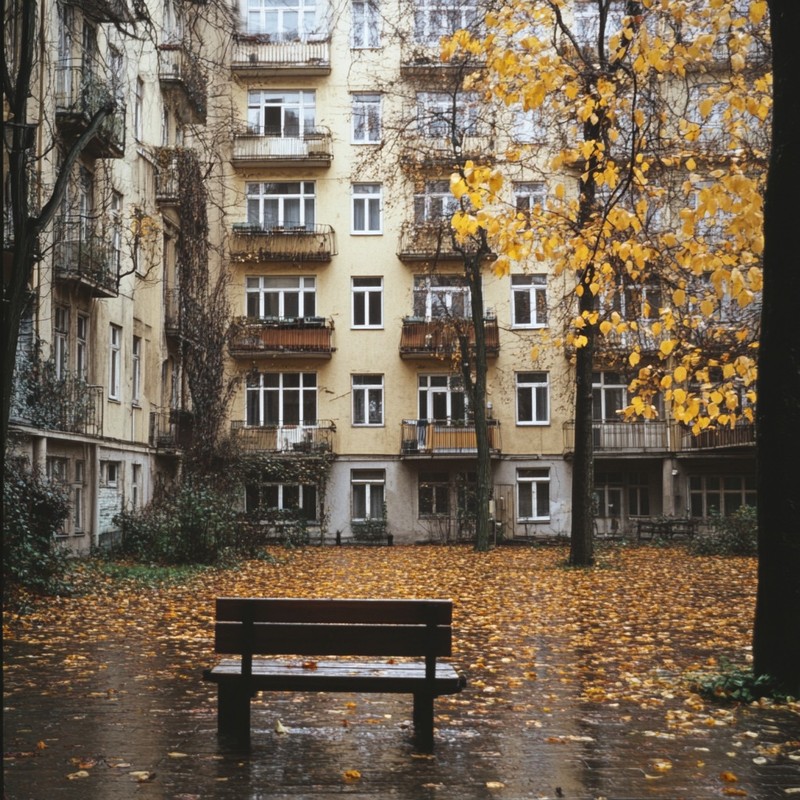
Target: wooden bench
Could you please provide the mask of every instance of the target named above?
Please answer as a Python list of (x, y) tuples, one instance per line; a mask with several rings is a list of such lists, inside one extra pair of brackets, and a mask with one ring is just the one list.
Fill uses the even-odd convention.
[[(369, 600), (335, 599), (216, 598), (215, 653), (240, 655), (238, 659), (225, 659), (203, 673), (203, 679), (218, 684), (218, 730), (221, 735), (247, 744), (250, 736), (250, 698), (259, 691), (404, 693), (414, 695), (413, 718), (417, 746), (429, 750), (433, 747), (434, 697), (461, 692), (466, 680), (451, 664), (437, 663), (437, 657), (451, 655), (452, 600), (415, 600), (393, 599)], [(361, 659), (310, 660), (319, 656), (357, 656)]]

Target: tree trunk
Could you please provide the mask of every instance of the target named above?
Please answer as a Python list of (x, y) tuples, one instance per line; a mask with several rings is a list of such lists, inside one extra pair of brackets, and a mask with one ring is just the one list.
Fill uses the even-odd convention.
[(800, 5), (794, 0), (770, 0), (774, 85), (773, 134), (765, 202), (764, 284), (759, 361), (757, 421), (758, 521), (758, 588), (753, 640), (755, 675), (772, 675), (791, 695), (800, 696), (800, 490), (800, 337), (797, 332), (795, 291), (795, 238), (796, 194), (800, 181), (800, 162), (795, 140), (800, 118), (797, 76), (800, 72), (800, 54), (796, 42), (796, 32), (800, 27)]
[[(576, 351), (574, 451), (572, 478), (572, 509), (569, 563), (573, 566), (589, 566), (593, 564), (593, 463), (594, 459), (592, 377), (595, 342), (595, 327), (587, 324), (582, 332), (587, 338), (587, 343)], [(583, 293), (579, 299), (580, 312), (592, 312), (594, 305), (594, 297), (589, 289), (590, 279), (583, 282)]]

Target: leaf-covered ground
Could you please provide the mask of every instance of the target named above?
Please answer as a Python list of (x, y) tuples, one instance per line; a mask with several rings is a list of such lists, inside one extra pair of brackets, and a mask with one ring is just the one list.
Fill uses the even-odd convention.
[[(34, 711), (39, 703), (51, 716), (61, 703), (71, 714), (77, 704), (113, 715), (116, 702), (121, 730), (140, 703), (151, 714), (185, 716), (170, 745), (183, 751), (195, 734), (197, 752), (213, 747), (214, 698), (212, 688), (199, 682), (200, 670), (212, 663), (213, 599), (221, 595), (316, 597), (448, 597), (454, 599), (455, 661), (468, 675), (468, 690), (436, 702), (438, 737), (435, 765), (418, 766), (409, 748), (402, 770), (410, 797), (531, 797), (565, 796), (676, 797), (688, 784), (696, 787), (690, 797), (723, 796), (781, 797), (800, 790), (800, 718), (797, 706), (723, 707), (705, 702), (692, 691), (692, 678), (727, 661), (744, 666), (749, 662), (756, 568), (754, 559), (695, 557), (678, 548), (611, 548), (602, 550), (593, 570), (567, 569), (563, 548), (501, 548), (482, 555), (461, 547), (275, 549), (269, 561), (251, 561), (239, 569), (204, 571), (179, 583), (149, 586), (88, 568), (81, 573), (81, 595), (39, 601), (29, 613), (4, 615), (6, 708)], [(382, 796), (375, 788), (399, 773), (362, 750), (373, 740), (362, 733), (370, 727), (384, 751), (407, 741), (393, 738), (406, 701), (397, 699), (282, 696), (283, 740), (317, 734), (332, 741), (345, 729), (362, 754), (316, 777), (288, 778), (286, 762), (298, 754), (276, 740), (271, 715), (254, 739), (268, 748), (263, 763), (274, 763), (285, 795), (322, 797), (328, 780), (341, 783), (336, 789)], [(98, 763), (109, 773), (121, 763), (129, 779), (150, 784), (156, 768), (140, 754), (109, 751), (94, 737), (91, 753), (82, 752), (53, 771), (53, 780), (99, 781)], [(44, 764), (50, 755), (47, 732), (64, 748), (64, 731), (21, 729), (12, 712), (6, 723), (6, 778), (31, 777), (29, 763)], [(181, 759), (163, 753), (157, 797), (236, 797), (223, 792), (233, 776), (205, 781), (197, 770), (174, 771)], [(538, 779), (513, 765), (530, 759), (541, 762)], [(455, 774), (460, 759), (469, 757), (468, 779)], [(194, 734), (188, 733), (186, 719), (196, 719)], [(182, 791), (192, 779), (203, 786)], [(124, 751), (124, 736), (113, 743)], [(128, 796), (105, 792), (97, 797)]]

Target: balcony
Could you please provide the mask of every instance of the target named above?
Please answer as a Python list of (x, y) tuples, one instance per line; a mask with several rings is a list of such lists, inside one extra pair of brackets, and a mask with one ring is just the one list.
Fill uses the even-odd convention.
[[(397, 255), (400, 260), (407, 262), (436, 262), (458, 260), (462, 260), (465, 254), (455, 249), (450, 223), (450, 218), (433, 221), (418, 223), (403, 223), (399, 239)], [(468, 243), (465, 247), (465, 253), (470, 253), (471, 247)], [(491, 259), (495, 258), (494, 254), (487, 254), (486, 258)]]
[(180, 204), (180, 194), (177, 150), (170, 148), (164, 148), (158, 152), (158, 164), (154, 170), (155, 186), (155, 197), (156, 203), (162, 210), (168, 208), (178, 208)]
[(463, 165), (468, 159), (485, 166), (496, 162), (497, 145), (494, 137), (487, 135), (463, 135), (461, 145), (457, 149), (449, 138), (442, 136), (409, 136), (404, 139), (402, 151), (402, 164), (408, 169), (430, 168), (443, 169), (451, 172), (456, 164)]
[(331, 131), (321, 127), (306, 129), (303, 135), (294, 137), (265, 135), (256, 130), (234, 135), (232, 160), (234, 166), (245, 168), (265, 166), (329, 167), (333, 158)]
[(80, 0), (80, 2), (71, 2), (70, 4), (78, 7), (84, 15), (97, 23), (109, 23), (124, 24), (133, 22), (134, 18), (129, 11), (125, 0)]
[(149, 444), (161, 454), (175, 455), (190, 446), (192, 434), (192, 413), (176, 409), (171, 409), (167, 411), (154, 411), (150, 413)]
[(241, 318), (233, 322), (228, 332), (229, 352), (233, 358), (283, 357), (302, 358), (321, 358), (330, 359), (335, 349), (332, 345), (333, 322), (320, 317), (307, 317), (296, 319), (255, 319)]
[(99, 298), (111, 298), (118, 296), (118, 281), (120, 253), (113, 248), (111, 233), (98, 231), (97, 219), (80, 216), (73, 216), (58, 219), (54, 226), (54, 261), (56, 278), (61, 281), (71, 283), (89, 290), (92, 297)]
[(268, 34), (259, 35), (238, 35), (233, 42), (231, 65), (232, 72), (239, 77), (297, 76), (323, 76), (331, 73), (330, 44), (328, 40), (320, 41), (271, 41)]
[(756, 443), (756, 429), (753, 423), (738, 423), (735, 428), (723, 427), (703, 430), (697, 435), (684, 428), (680, 428), (680, 443), (682, 451), (711, 450), (745, 447), (754, 447)]
[(76, 66), (69, 63), (62, 63), (56, 67), (56, 120), (63, 135), (69, 139), (77, 139), (88, 127), (95, 114), (105, 107), (113, 109), (103, 120), (84, 151), (87, 155), (96, 158), (122, 158), (125, 148), (125, 107), (111, 81), (104, 77), (104, 71), (100, 65), (88, 63)]
[(104, 386), (87, 384), (83, 379), (69, 373), (61, 377), (56, 376), (53, 362), (46, 362), (24, 374), (19, 373), (15, 381), (11, 413), (12, 422), (43, 429), (90, 436), (103, 436)]
[(329, 262), (336, 253), (334, 231), (331, 226), (315, 224), (262, 227), (246, 224), (234, 224), (230, 245), (231, 261), (241, 263), (257, 263), (269, 261), (309, 262)]
[[(460, 424), (453, 421), (432, 421), (407, 419), (402, 422), (401, 445), (401, 454), (404, 458), (443, 455), (449, 456), (458, 455), (472, 456), (477, 455), (477, 438), (475, 426), (470, 424)], [(500, 425), (498, 420), (487, 420), (490, 455), (499, 455), (501, 451)]]
[(158, 46), (159, 79), (163, 90), (172, 93), (181, 100), (181, 107), (184, 112), (183, 121), (188, 123), (201, 124), (205, 122), (207, 111), (207, 81), (200, 66), (197, 56), (181, 43), (166, 43)]
[[(470, 349), (474, 351), (475, 333), (472, 321), (467, 319), (436, 319), (428, 320), (412, 317), (406, 317), (403, 322), (399, 351), (401, 358), (407, 359), (418, 358), (449, 358), (459, 352), (459, 334), (468, 336)], [(499, 329), (496, 317), (484, 317), (486, 343), (486, 353), (488, 357), (497, 357), (499, 353)]]
[(164, 291), (164, 332), (167, 337), (180, 338), (182, 331), (181, 298), (179, 289), (173, 288)]
[(328, 420), (320, 420), (313, 424), (249, 426), (243, 421), (232, 421), (231, 426), (232, 436), (242, 450), (248, 453), (281, 453), (298, 456), (319, 456), (334, 452), (334, 435), (336, 431), (335, 423)]

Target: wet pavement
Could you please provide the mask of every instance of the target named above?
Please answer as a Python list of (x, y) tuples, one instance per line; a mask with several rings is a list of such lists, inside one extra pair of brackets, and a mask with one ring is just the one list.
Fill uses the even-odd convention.
[[(4, 640), (4, 799), (9, 800), (120, 800), (127, 798), (178, 800), (259, 800), (263, 798), (393, 798), (450, 800), (575, 798), (612, 800), (744, 797), (762, 799), (800, 797), (800, 715), (788, 707), (705, 707), (690, 695), (661, 687), (638, 696), (627, 685), (618, 697), (597, 699), (586, 686), (576, 691), (577, 649), (564, 647), (563, 634), (528, 634), (535, 653), (525, 673), (511, 649), (490, 664), (464, 649), (461, 655), (470, 682), (463, 694), (437, 699), (434, 755), (415, 752), (410, 725), (411, 697), (389, 695), (309, 694), (262, 694), (253, 703), (253, 736), (249, 752), (228, 749), (217, 740), (215, 688), (199, 680), (203, 668), (214, 661), (207, 641), (143, 628), (110, 626), (106, 635), (76, 636), (66, 651), (54, 638), (12, 635)], [(514, 650), (527, 658), (530, 652), (522, 638)], [(487, 642), (498, 633), (490, 625), (483, 633)], [(288, 732), (274, 731), (278, 719)]]

